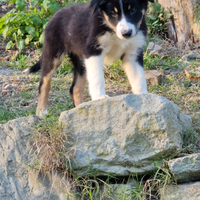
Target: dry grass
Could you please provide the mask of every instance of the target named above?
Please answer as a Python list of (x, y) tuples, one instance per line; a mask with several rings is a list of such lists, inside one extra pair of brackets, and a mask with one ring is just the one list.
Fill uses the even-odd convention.
[(143, 186), (142, 195), (142, 199), (145, 200), (159, 200), (160, 198), (161, 189), (165, 187), (166, 185), (171, 184), (176, 184), (176, 182), (172, 174), (171, 174), (169, 169), (166, 163), (166, 161), (163, 161), (163, 167), (158, 167), (157, 171), (153, 174), (153, 176), (145, 181)]
[(32, 166), (36, 167), (40, 171), (46, 172), (47, 171), (54, 171), (61, 170), (66, 172), (71, 170), (69, 170), (71, 166), (70, 162), (70, 158), (74, 155), (75, 151), (75, 147), (70, 147), (70, 143), (67, 136), (62, 133), (62, 125), (51, 121), (39, 121), (41, 122), (37, 125), (36, 130), (33, 136), (32, 135), (32, 140), (33, 144), (32, 145), (34, 154), (31, 160), (31, 162)]

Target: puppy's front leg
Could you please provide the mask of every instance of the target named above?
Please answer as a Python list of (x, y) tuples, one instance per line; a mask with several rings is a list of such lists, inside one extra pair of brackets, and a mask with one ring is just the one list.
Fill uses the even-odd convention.
[(87, 76), (87, 78), (89, 85), (89, 90), (92, 100), (96, 100), (108, 97), (105, 92), (105, 83), (103, 69), (103, 63), (104, 55), (102, 54), (98, 56), (92, 56), (86, 59), (85, 60), (85, 64)]
[(125, 54), (122, 60), (122, 64), (125, 70), (132, 88), (133, 93), (136, 94), (140, 94), (147, 93), (147, 85), (144, 73), (143, 64), (143, 56), (142, 54), (138, 55), (130, 54)]

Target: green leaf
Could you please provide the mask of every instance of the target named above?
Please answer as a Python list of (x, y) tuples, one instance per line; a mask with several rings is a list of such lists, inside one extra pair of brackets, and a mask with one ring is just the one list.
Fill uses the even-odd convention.
[(150, 19), (155, 20), (158, 18), (154, 15), (150, 15), (150, 17), (149, 15)]
[(42, 24), (42, 19), (38, 17), (32, 17), (33, 22), (34, 26), (38, 26), (41, 22)]
[(153, 24), (152, 22), (152, 25), (156, 25), (159, 21), (160, 20), (156, 20)]
[(16, 0), (16, 6), (17, 10), (21, 10), (20, 11), (24, 10), (25, 6), (26, 6), (26, 2), (23, 0)]
[(17, 35), (19, 36), (23, 36), (23, 34), (21, 30), (19, 29), (18, 28)]
[(27, 26), (30, 25), (29, 21), (25, 21), (25, 23)]
[(10, 49), (13, 45), (14, 45), (12, 41), (9, 41), (6, 46), (6, 50)]
[(44, 31), (40, 36), (39, 41), (42, 45), (44, 41)]
[(15, 41), (17, 41), (17, 37), (16, 33), (13, 33), (12, 37), (13, 37)]
[(157, 11), (160, 11), (161, 9), (161, 4), (160, 3), (156, 3), (155, 2), (154, 7)]
[(15, 0), (10, 0), (8, 5), (10, 6), (11, 4), (15, 3)]
[(48, 8), (48, 4), (50, 4), (50, 1), (48, 0), (44, 0), (42, 5), (43, 5), (44, 8), (47, 12)]
[(9, 27), (7, 25), (3, 32), (3, 34), (4, 40), (6, 38), (9, 30)]
[(31, 8), (35, 7), (38, 3), (38, 0), (31, 0), (30, 5)]
[(59, 8), (59, 6), (58, 2), (53, 3), (55, 4), (50, 4), (48, 8), (51, 14), (55, 13), (55, 10), (56, 12)]
[(4, 19), (2, 18), (0, 18), (0, 34), (4, 33), (3, 32), (3, 30), (5, 26)]
[(27, 45), (32, 41), (33, 37), (34, 36), (28, 35), (27, 34), (25, 41), (26, 46)]
[(18, 43), (17, 41), (17, 47), (21, 53), (21, 49), (22, 51), (25, 47), (25, 41), (26, 40), (20, 39)]
[(35, 32), (35, 28), (30, 26), (26, 26), (25, 30), (30, 34), (28, 35), (30, 35), (34, 37), (36, 35)]

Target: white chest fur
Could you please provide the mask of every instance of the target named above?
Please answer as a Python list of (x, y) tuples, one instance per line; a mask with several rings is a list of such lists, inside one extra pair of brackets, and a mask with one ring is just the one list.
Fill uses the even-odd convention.
[(99, 38), (98, 41), (100, 45), (101, 48), (103, 48), (104, 60), (104, 64), (111, 64), (116, 60), (120, 58), (123, 54), (131, 54), (135, 55), (137, 53), (137, 49), (142, 48), (144, 48), (143, 47), (145, 43), (145, 38), (144, 34), (140, 31), (136, 36), (130, 39), (119, 39), (116, 35), (116, 34), (111, 33), (107, 33)]

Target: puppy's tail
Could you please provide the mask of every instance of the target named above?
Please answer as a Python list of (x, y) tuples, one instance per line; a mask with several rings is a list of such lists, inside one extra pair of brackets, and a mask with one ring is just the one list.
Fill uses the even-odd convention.
[(31, 67), (28, 68), (23, 71), (23, 73), (33, 73), (39, 71), (41, 68), (41, 63), (39, 60), (36, 64)]

